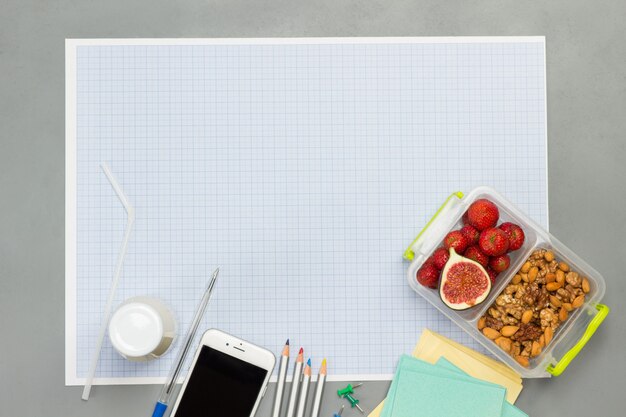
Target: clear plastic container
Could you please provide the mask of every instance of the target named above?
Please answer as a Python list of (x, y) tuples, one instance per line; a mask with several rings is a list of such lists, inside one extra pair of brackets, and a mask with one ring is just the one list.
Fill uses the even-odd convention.
[[(427, 224), (404, 254), (405, 258), (411, 262), (407, 272), (407, 276), (410, 287), (463, 329), (497, 357), (524, 377), (533, 378), (556, 376), (560, 375), (591, 337), (600, 324), (608, 314), (609, 308), (600, 303), (605, 291), (605, 281), (601, 275), (548, 232), (520, 211), (511, 203), (493, 189), (486, 187), (477, 187), (465, 196), (459, 192), (451, 195)], [(543, 349), (541, 354), (531, 360), (529, 367), (523, 367), (512, 357), (477, 329), (478, 320), (493, 303), (534, 250), (539, 248), (549, 249), (554, 252), (556, 259), (567, 262), (572, 270), (588, 278), (590, 285), (590, 290), (586, 295), (584, 304), (571, 312), (567, 320), (560, 324), (551, 342)], [(498, 206), (500, 213), (500, 222), (512, 222), (521, 226), (525, 234), (525, 242), (521, 248), (509, 254), (511, 260), (509, 268), (500, 274), (487, 299), (478, 305), (463, 311), (456, 311), (444, 304), (439, 295), (438, 289), (433, 289), (420, 285), (416, 279), (416, 273), (426, 259), (441, 245), (446, 234), (463, 226), (461, 218), (471, 204), (479, 198), (486, 198)]]

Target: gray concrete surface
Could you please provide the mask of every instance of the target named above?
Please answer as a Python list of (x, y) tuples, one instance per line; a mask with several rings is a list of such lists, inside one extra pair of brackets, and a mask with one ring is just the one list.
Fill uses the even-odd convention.
[[(158, 391), (158, 386), (97, 387), (88, 403), (80, 401), (80, 387), (64, 387), (64, 39), (87, 37), (275, 37), (312, 36), (546, 35), (547, 40), (550, 230), (606, 277), (608, 290), (604, 301), (613, 308), (611, 315), (562, 377), (550, 380), (527, 380), (518, 405), (532, 416), (622, 416), (626, 381), (626, 326), (625, 322), (626, 196), (622, 189), (626, 183), (626, 74), (624, 67), (626, 60), (626, 1), (593, 2), (576, 0), (530, 1), (490, 0), (377, 1), (227, 0), (182, 1), (2, 0), (0, 10), (0, 290), (0, 416), (20, 417), (41, 416), (147, 416)], [(367, 411), (384, 397), (388, 383), (368, 383), (359, 394)], [(341, 402), (330, 396), (322, 413), (330, 417)], [(265, 401), (259, 415), (268, 416), (270, 401)], [(345, 411), (344, 417), (359, 415), (353, 410)]]

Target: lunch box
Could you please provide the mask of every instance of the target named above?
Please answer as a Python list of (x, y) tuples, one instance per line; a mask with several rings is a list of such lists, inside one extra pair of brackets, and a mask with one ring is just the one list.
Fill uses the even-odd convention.
[[(547, 231), (521, 212), (511, 203), (496, 191), (488, 187), (477, 187), (466, 195), (460, 192), (452, 193), (418, 235), (414, 242), (405, 250), (404, 257), (411, 262), (407, 272), (408, 282), (411, 288), (464, 330), (500, 360), (512, 368), (523, 377), (530, 378), (559, 376), (585, 345), (608, 314), (610, 308), (600, 303), (605, 292), (605, 281), (601, 275)], [(590, 288), (581, 307), (571, 311), (568, 318), (557, 328), (550, 343), (546, 345), (538, 356), (531, 359), (528, 367), (522, 366), (510, 355), (482, 333), (477, 327), (479, 319), (484, 315), (535, 249), (539, 248), (547, 249), (553, 251), (557, 260), (567, 262), (572, 270), (588, 278)], [(466, 310), (459, 311), (451, 309), (441, 300), (438, 289), (433, 289), (420, 285), (416, 279), (417, 272), (423, 264), (443, 242), (444, 237), (451, 231), (463, 228), (462, 217), (472, 203), (484, 197), (496, 204), (500, 213), (498, 224), (505, 222), (512, 222), (522, 227), (526, 240), (521, 248), (508, 254), (511, 259), (509, 268), (500, 274), (485, 301)]]

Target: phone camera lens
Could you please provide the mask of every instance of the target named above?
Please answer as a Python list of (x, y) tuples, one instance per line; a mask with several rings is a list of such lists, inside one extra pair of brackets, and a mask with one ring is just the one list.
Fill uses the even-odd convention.
[(229, 346), (229, 343), (226, 343), (226, 346)]

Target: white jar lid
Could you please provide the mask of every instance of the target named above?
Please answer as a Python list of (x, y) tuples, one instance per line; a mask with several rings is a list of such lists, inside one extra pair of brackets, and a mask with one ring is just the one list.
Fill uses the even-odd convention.
[(139, 302), (131, 302), (120, 307), (112, 316), (109, 325), (109, 337), (115, 349), (122, 354), (128, 357), (141, 357), (149, 354), (155, 350), (161, 341), (163, 336), (163, 322), (161, 317), (157, 311), (151, 306), (147, 304)]

